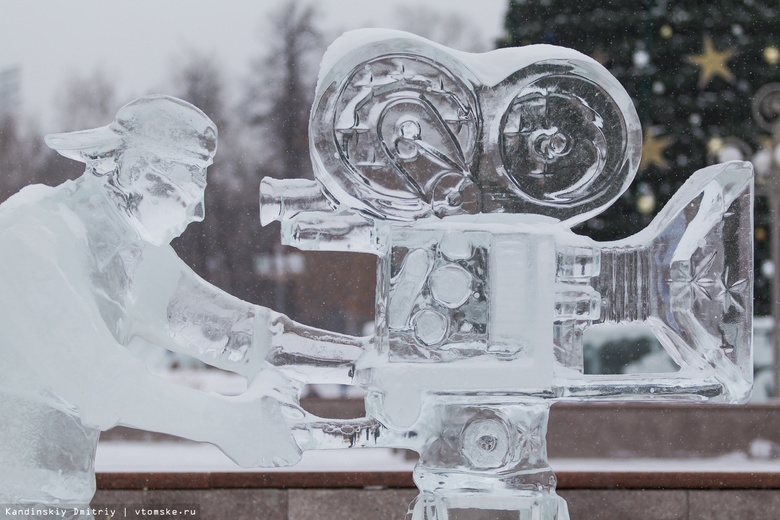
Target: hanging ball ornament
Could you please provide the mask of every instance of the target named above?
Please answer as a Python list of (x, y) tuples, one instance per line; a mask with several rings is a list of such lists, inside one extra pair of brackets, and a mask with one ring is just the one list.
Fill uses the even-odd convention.
[(664, 24), (660, 29), (660, 34), (664, 39), (668, 39), (672, 37), (673, 35), (673, 30), (671, 26), (667, 24)]
[(757, 123), (764, 129), (772, 133), (780, 122), (780, 84), (776, 83), (770, 83), (759, 89), (754, 96), (753, 101), (753, 116)]
[(778, 65), (780, 62), (780, 51), (777, 47), (773, 46), (767, 46), (763, 51), (763, 57), (766, 62), (771, 65)]
[(709, 152), (713, 154), (719, 154), (722, 150), (724, 145), (723, 140), (719, 137), (712, 137), (707, 143), (707, 148)]

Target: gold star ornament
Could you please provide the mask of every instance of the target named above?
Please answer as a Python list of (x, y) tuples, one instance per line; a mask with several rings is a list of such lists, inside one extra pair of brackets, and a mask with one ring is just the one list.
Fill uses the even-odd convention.
[(666, 169), (670, 166), (663, 155), (673, 140), (670, 136), (659, 137), (653, 134), (650, 129), (646, 129), (644, 133), (642, 148), (642, 155), (639, 167), (639, 170), (642, 171), (651, 165), (655, 165), (662, 169)]
[(734, 77), (726, 64), (737, 52), (732, 49), (728, 49), (721, 51), (716, 50), (712, 41), (709, 37), (705, 37), (704, 42), (704, 50), (702, 54), (696, 55), (685, 55), (686, 62), (696, 65), (700, 67), (699, 80), (699, 86), (704, 87), (716, 76), (721, 78), (729, 82), (733, 81)]

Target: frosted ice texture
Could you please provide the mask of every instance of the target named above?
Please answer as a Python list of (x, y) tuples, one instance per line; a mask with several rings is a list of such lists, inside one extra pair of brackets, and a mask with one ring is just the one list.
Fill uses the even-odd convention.
[[(737, 403), (746, 401), (752, 387), (752, 166), (741, 161), (721, 164), (695, 172), (645, 230), (624, 240), (603, 244), (570, 232), (571, 226), (601, 212), (626, 190), (635, 174), (641, 151), (641, 128), (631, 100), (614, 78), (595, 61), (572, 50), (548, 46), (530, 46), (475, 55), (457, 52), (402, 32), (368, 30), (349, 33), (332, 44), (323, 61), (310, 123), (310, 150), (317, 181), (265, 179), (261, 185), (261, 221), (282, 221), (282, 242), (306, 250), (365, 251), (378, 255), (375, 337), (355, 365), (354, 382), (366, 390), (367, 419), (349, 424), (353, 445), (382, 445), (415, 449), (421, 456), (414, 476), (421, 493), (409, 510), (409, 519), (483, 518), (485, 514), (552, 520), (569, 518), (565, 502), (555, 494), (555, 477), (546, 460), (545, 436), (549, 404), (562, 399), (669, 399)], [(681, 370), (673, 373), (594, 376), (583, 374), (582, 332), (589, 326), (607, 322), (646, 322)], [(331, 444), (322, 436), (310, 446)]]
[[(83, 177), (54, 188), (29, 186), (0, 206), (0, 343), (5, 351), (0, 382), (0, 503), (85, 505), (94, 493), (93, 457), (99, 431), (121, 424), (215, 443), (241, 465), (290, 465), (307, 449), (384, 446), (413, 449), (421, 455), (414, 477), (421, 492), (408, 511), (411, 520), (499, 516), (566, 520), (566, 503), (555, 494), (555, 477), (547, 462), (545, 438), (549, 405), (561, 399), (661, 399), (742, 402), (752, 385), (752, 171), (749, 163), (726, 163), (695, 172), (646, 230), (624, 240), (602, 244), (572, 233), (569, 227), (599, 213), (621, 195), (633, 178), (639, 160), (641, 130), (632, 102), (619, 84), (596, 62), (574, 51), (541, 45), (474, 55), (453, 51), (408, 34), (388, 31), (358, 31), (338, 39), (324, 58), (310, 123), (311, 153), (317, 180), (264, 180), (261, 185), (261, 221), (282, 220), (282, 242), (304, 249), (368, 252), (378, 255), (375, 336), (355, 338), (308, 328), (268, 309), (240, 301), (199, 279), (167, 245), (189, 223), (204, 219), (205, 172), (216, 150), (216, 128), (200, 110), (172, 97), (150, 96), (123, 107), (107, 127), (46, 137), (51, 148), (88, 166)], [(582, 374), (582, 332), (592, 324), (623, 321), (646, 322), (681, 369), (677, 373), (600, 376)], [(136, 339), (190, 355), (249, 379), (248, 392), (233, 399), (206, 394), (155, 379), (124, 347)], [(348, 421), (317, 418), (299, 408), (298, 393), (309, 382), (356, 384), (366, 390), (367, 417)]]
[[(164, 96), (148, 96), (121, 107), (113, 123), (97, 129), (47, 136), (46, 142), (64, 156), (87, 163), (83, 176), (56, 187), (36, 185), (25, 188), (0, 205), (0, 338), (4, 360), (0, 365), (0, 504), (84, 507), (95, 492), (94, 458), (99, 432), (119, 424), (214, 443), (242, 466), (288, 465), (297, 461), (301, 452), (288, 422), (305, 414), (297, 405), (297, 395), (308, 377), (338, 381), (348, 379), (347, 373), (363, 348), (363, 341), (303, 327), (268, 309), (243, 302), (206, 283), (182, 262), (167, 243), (190, 223), (202, 220), (206, 171), (216, 150), (217, 128), (200, 110), (180, 100)], [(229, 398), (193, 390), (155, 378), (125, 347), (135, 339), (196, 357), (209, 364), (241, 374), (250, 381), (245, 395)], [(288, 378), (273, 364), (283, 364), (297, 379)]]

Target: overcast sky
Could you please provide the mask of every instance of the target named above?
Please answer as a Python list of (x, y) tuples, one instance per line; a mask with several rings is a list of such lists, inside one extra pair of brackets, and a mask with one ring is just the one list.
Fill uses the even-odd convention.
[[(228, 80), (236, 82), (242, 77), (249, 62), (264, 51), (263, 31), (270, 12), (284, 3), (280, 0), (85, 0), (50, 1), (38, 0), (0, 0), (0, 71), (9, 67), (21, 66), (21, 101), (24, 112), (43, 119), (44, 131), (57, 130), (48, 127), (56, 124), (54, 107), (68, 77), (74, 74), (85, 76), (100, 68), (114, 81), (120, 104), (151, 92), (164, 92), (170, 88), (171, 72), (178, 60), (193, 51), (209, 53), (219, 61)], [(390, 0), (383, 2), (372, 0), (318, 0), (316, 4), (321, 14), (321, 27), (333, 37), (345, 30), (366, 27), (398, 27), (398, 9), (420, 6), (460, 15), (472, 25), (468, 28), (486, 51), (501, 31), (508, 0)]]

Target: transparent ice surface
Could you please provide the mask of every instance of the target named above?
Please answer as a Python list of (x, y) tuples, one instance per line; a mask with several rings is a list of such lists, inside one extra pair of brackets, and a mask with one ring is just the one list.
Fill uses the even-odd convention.
[[(370, 252), (378, 256), (375, 335), (355, 365), (353, 382), (366, 390), (367, 419), (349, 423), (350, 446), (382, 445), (412, 449), (421, 454), (414, 478), (422, 493), (410, 507), (408, 519), (482, 518), (486, 514), (509, 518), (568, 519), (566, 503), (555, 494), (555, 477), (546, 460), (545, 437), (549, 405), (559, 399), (669, 399), (737, 403), (746, 401), (752, 388), (752, 166), (742, 162), (724, 163), (695, 172), (647, 228), (635, 236), (604, 244), (572, 233), (569, 227), (601, 212), (626, 190), (635, 174), (641, 151), (641, 128), (631, 100), (614, 78), (595, 61), (567, 48), (530, 46), (475, 55), (450, 50), (412, 35), (391, 31), (366, 30), (346, 34), (331, 46), (323, 61), (310, 122), (310, 151), (317, 181), (262, 181), (260, 219), (282, 221), (282, 242), (302, 249)], [(662, 374), (584, 375), (582, 334), (591, 324), (645, 322), (681, 370)], [(319, 433), (309, 425), (307, 447), (335, 447), (332, 423)]]
[(323, 62), (310, 127), (311, 153), (317, 179), (340, 204), (381, 218), (407, 221), (429, 216), (509, 212), (548, 215), (572, 225), (598, 213), (618, 197), (632, 181), (640, 154), (641, 129), (630, 98), (615, 79), (598, 63), (570, 49), (548, 46), (529, 46), (522, 49), (504, 49), (483, 55), (463, 54), (401, 32), (353, 31), (331, 46)]
[[(141, 98), (120, 109), (113, 124), (101, 128), (47, 137), (47, 143), (63, 155), (87, 164), (85, 175), (57, 187), (29, 186), (0, 206), (0, 341), (5, 353), (0, 375), (0, 503), (86, 505), (94, 492), (94, 449), (100, 431), (121, 424), (214, 443), (242, 466), (292, 465), (308, 449), (385, 446), (416, 450), (421, 456), (413, 477), (421, 492), (408, 513), (409, 520), (495, 517), (567, 520), (566, 503), (555, 494), (555, 476), (547, 461), (545, 438), (549, 406), (558, 399), (681, 399), (735, 403), (746, 400), (752, 385), (752, 170), (749, 163), (728, 162), (695, 172), (646, 230), (619, 242), (599, 243), (571, 232), (571, 226), (601, 212), (627, 189), (639, 163), (641, 129), (629, 95), (598, 63), (574, 51), (548, 46), (532, 46), (474, 55), (456, 52), (406, 33), (358, 30), (336, 41), (324, 58), (310, 123), (311, 153), (317, 180), (262, 181), (260, 221), (282, 220), (282, 242), (302, 249), (369, 252), (378, 256), (375, 335), (360, 339), (306, 327), (270, 310), (239, 300), (204, 282), (179, 259), (167, 243), (190, 223), (202, 220), (206, 170), (216, 150), (217, 129), (202, 111), (165, 95)], [(588, 326), (609, 322), (645, 322), (681, 369), (675, 373), (590, 376), (583, 373), (582, 334)], [(154, 378), (124, 347), (137, 338), (247, 377), (248, 391), (234, 398), (202, 393)], [(299, 393), (307, 383), (355, 384), (365, 389), (367, 417), (345, 421), (314, 417), (299, 407)]]
[[(46, 143), (64, 156), (86, 163), (86, 173), (57, 187), (28, 186), (0, 205), (0, 337), (4, 361), (0, 365), (0, 501), (3, 505), (86, 506), (95, 492), (94, 455), (100, 431), (120, 424), (213, 443), (243, 466), (290, 465), (298, 460), (301, 452), (288, 422), (305, 414), (297, 405), (298, 393), (310, 377), (323, 382), (349, 381), (348, 374), (365, 341), (300, 326), (282, 315), (232, 297), (201, 279), (178, 258), (168, 243), (190, 223), (202, 220), (206, 171), (216, 150), (217, 129), (204, 113), (186, 102), (166, 96), (146, 96), (121, 108), (111, 125), (91, 130), (47, 136)], [(154, 377), (125, 347), (134, 339), (187, 354), (217, 367), (241, 374), (249, 380), (247, 393), (233, 398), (197, 391)]]

